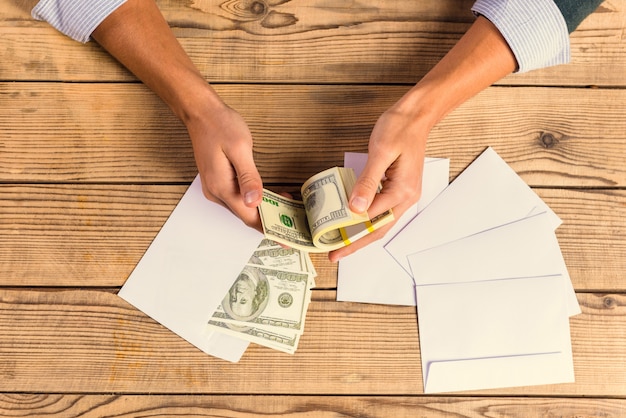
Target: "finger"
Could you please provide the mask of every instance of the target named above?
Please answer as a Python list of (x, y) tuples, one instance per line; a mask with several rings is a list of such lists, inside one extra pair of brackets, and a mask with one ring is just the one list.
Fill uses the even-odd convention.
[(232, 164), (234, 168), (239, 188), (240, 195), (243, 199), (243, 203), (250, 208), (256, 208), (260, 203), (262, 199), (262, 191), (263, 185), (262, 180), (254, 162), (251, 149), (247, 148), (245, 151), (236, 156), (230, 158)]
[(367, 211), (374, 199), (381, 181), (387, 169), (392, 162), (370, 155), (364, 168), (361, 174), (357, 180), (352, 191), (349, 202), (351, 210), (357, 213), (363, 213)]
[(219, 202), (217, 202), (224, 206), (232, 212), (243, 221), (246, 225), (259, 231), (263, 233), (263, 230), (258, 209), (255, 207), (251, 208), (244, 204), (240, 196), (236, 195), (229, 199)]
[(399, 205), (393, 208), (394, 217), (394, 221), (378, 229), (358, 240), (345, 247), (329, 252), (329, 260), (332, 262), (336, 262), (345, 257), (384, 237), (411, 205), (407, 202)]
[(341, 259), (378, 240), (384, 237), (385, 235), (391, 228), (395, 222), (395, 221), (391, 223), (384, 226), (361, 238), (347, 246), (330, 252), (328, 253), (328, 257), (331, 262), (337, 262)]
[(421, 187), (410, 187), (406, 181), (398, 180), (400, 181), (391, 180), (384, 183), (381, 192), (375, 195), (374, 199), (371, 204), (368, 211), (370, 218), (374, 217), (392, 207), (395, 215), (399, 208), (407, 208), (419, 200), (421, 192)]
[(220, 180), (213, 180), (203, 181), (203, 192), (206, 198), (227, 208), (238, 217), (247, 225), (262, 232), (260, 217), (256, 207), (248, 207), (242, 199), (232, 167), (228, 167), (223, 170), (220, 177), (214, 176), (209, 178)]
[(418, 200), (421, 195), (422, 186), (423, 160), (414, 161), (406, 158), (402, 154), (386, 171), (387, 178), (384, 180), (382, 190), (375, 197), (369, 208), (368, 213), (371, 217), (388, 210), (388, 208), (395, 208), (404, 204), (407, 208)]

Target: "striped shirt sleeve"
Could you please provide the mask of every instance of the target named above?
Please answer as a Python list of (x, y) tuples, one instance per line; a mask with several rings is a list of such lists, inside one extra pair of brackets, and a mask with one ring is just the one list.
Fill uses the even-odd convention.
[(518, 72), (525, 72), (540, 68), (568, 63), (570, 59), (570, 48), (568, 27), (562, 13), (553, 0), (477, 0), (472, 7), (473, 12), (484, 16), (494, 24), (504, 37), (516, 58), (518, 65)]
[(73, 39), (84, 43), (89, 41), (91, 35), (98, 25), (115, 10), (127, 0), (40, 0), (36, 6), (32, 9), (32, 16), (36, 19), (46, 21), (55, 28)]

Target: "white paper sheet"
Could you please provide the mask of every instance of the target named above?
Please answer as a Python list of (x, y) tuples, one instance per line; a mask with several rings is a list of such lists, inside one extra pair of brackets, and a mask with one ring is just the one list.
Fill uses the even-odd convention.
[(416, 285), (429, 284), (443, 284), (478, 281), (507, 279), (551, 275), (561, 275), (563, 288), (562, 293), (569, 315), (575, 315), (581, 312), (561, 251), (548, 214), (542, 213), (499, 227), (408, 256)]
[(574, 382), (574, 375), (568, 317), (562, 291), (562, 276), (555, 276), (458, 283), (443, 285), (426, 285), (416, 286), (422, 366), (425, 393), (433, 393), (570, 382)]
[(386, 244), (385, 248), (392, 256), (408, 273), (412, 275), (407, 256), (421, 251), (522, 219), (530, 215), (545, 212), (550, 216), (550, 223), (555, 230), (561, 222), (559, 218), (539, 197), (496, 153), (492, 148), (488, 148), (468, 167), (421, 213)]
[(238, 361), (248, 346), (246, 341), (215, 332), (207, 335), (205, 328), (209, 319), (263, 237), (259, 232), (245, 226), (242, 221), (225, 208), (207, 200), (202, 193), (200, 180), (197, 176), (120, 291), (119, 296), (206, 353), (233, 362)]
[[(383, 248), (389, 237), (392, 237), (431, 202), (448, 184), (449, 174), (449, 159), (426, 158), (423, 175), (422, 195), (419, 201), (405, 212), (388, 233), (386, 237), (367, 246), (339, 261), (338, 270), (337, 300), (357, 302), (415, 306), (415, 296), (413, 279)], [(361, 173), (367, 158), (367, 154), (359, 153), (345, 153), (344, 166), (353, 168), (357, 176)]]

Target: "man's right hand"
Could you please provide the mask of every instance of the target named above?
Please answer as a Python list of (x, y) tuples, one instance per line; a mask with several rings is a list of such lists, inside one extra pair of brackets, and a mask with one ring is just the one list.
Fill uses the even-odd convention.
[(187, 122), (188, 131), (192, 141), (196, 162), (200, 175), (204, 194), (207, 199), (222, 204), (243, 220), (245, 224), (258, 230), (262, 230), (259, 214), (257, 208), (262, 199), (262, 181), (253, 159), (253, 142), (251, 134), (241, 115), (220, 101), (221, 105), (217, 106), (213, 105), (204, 112), (198, 114)]

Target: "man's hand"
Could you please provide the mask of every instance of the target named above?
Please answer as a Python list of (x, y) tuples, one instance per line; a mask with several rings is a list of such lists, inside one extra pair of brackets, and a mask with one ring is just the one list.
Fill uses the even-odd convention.
[[(496, 81), (514, 71), (517, 65), (515, 57), (504, 38), (493, 24), (483, 17), (478, 17), (470, 29), (439, 63), (390, 109), (383, 114), (377, 122), (370, 137), (368, 162), (353, 191), (350, 201), (351, 210), (358, 212), (368, 211), (370, 218), (392, 207), (397, 219), (420, 197), (426, 140), (431, 129), (451, 111)], [(390, 224), (344, 248), (329, 253), (330, 260), (335, 261), (382, 237), (391, 228)], [(376, 187), (382, 176), (384, 189), (376, 196)]]
[(242, 117), (223, 102), (212, 88), (203, 78), (175, 37), (153, 0), (128, 0), (106, 18), (92, 34), (93, 38), (131, 71), (161, 98), (185, 124), (192, 141), (196, 163), (199, 170), (205, 196), (209, 199), (225, 206), (242, 219), (247, 225), (261, 229), (260, 219), (256, 208), (262, 199), (262, 182), (253, 160), (251, 134)]
[(257, 208), (262, 198), (262, 181), (253, 160), (252, 145), (252, 136), (242, 117), (232, 109), (225, 104), (217, 109), (213, 107), (187, 123), (188, 131), (192, 141), (196, 161), (202, 182), (204, 195), (210, 200), (222, 204), (243, 220), (247, 225), (262, 231), (259, 214)]
[[(430, 129), (415, 113), (415, 108), (408, 99), (398, 102), (378, 119), (370, 137), (368, 158), (365, 168), (357, 180), (350, 199), (350, 210), (359, 213), (367, 211), (370, 218), (376, 216), (389, 209), (393, 209), (395, 221), (343, 248), (329, 253), (329, 260), (335, 261), (360, 249), (385, 235), (400, 216), (411, 206), (418, 201), (421, 194), (422, 177), (426, 142)], [(382, 179), (383, 188), (380, 193), (376, 193)]]

